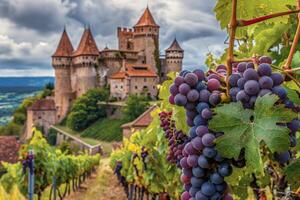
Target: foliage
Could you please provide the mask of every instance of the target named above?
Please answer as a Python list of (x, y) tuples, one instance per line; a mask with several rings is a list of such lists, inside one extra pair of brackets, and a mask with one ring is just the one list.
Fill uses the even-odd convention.
[(121, 141), (122, 139), (122, 130), (121, 125), (125, 123), (127, 121), (123, 119), (113, 119), (105, 118), (99, 120), (83, 131), (81, 134), (82, 137), (88, 137), (97, 139), (103, 141)]
[[(297, 19), (296, 15), (289, 15), (280, 17), (269, 20), (249, 26), (243, 27), (239, 27), (236, 32), (237, 46), (235, 49), (235, 55), (239, 58), (251, 57), (256, 54), (263, 55), (271, 55), (275, 60), (275, 64), (280, 64), (287, 58), (293, 37), (295, 33), (297, 25)], [(237, 8), (237, 19), (250, 19), (277, 12), (281, 12), (296, 8), (296, 1), (292, 0), (283, 1), (281, 0), (277, 1), (267, 0), (252, 0), (248, 1), (238, 1)], [(214, 9), (216, 17), (220, 24), (221, 29), (226, 29), (228, 32), (228, 26), (231, 15), (231, 0), (218, 1)], [(224, 54), (219, 58), (213, 58), (215, 63), (223, 63), (225, 56), (228, 53), (224, 50)], [(207, 57), (207, 62), (212, 64), (212, 58), (209, 54)], [(298, 44), (297, 50), (300, 49)]]
[(17, 185), (12, 185), (12, 188), (10, 192), (6, 192), (2, 185), (0, 183), (0, 200), (24, 200), (26, 199), (20, 191)]
[(22, 126), (18, 124), (13, 122), (9, 122), (8, 124), (2, 127), (1, 127), (0, 131), (0, 135), (20, 135), (22, 130)]
[(290, 130), (286, 127), (276, 125), (279, 123), (286, 123), (298, 116), (295, 113), (286, 108), (282, 105), (273, 105), (278, 101), (278, 97), (274, 95), (267, 95), (258, 98), (256, 102), (254, 111), (247, 109), (243, 109), (241, 102), (226, 104), (214, 109), (215, 114), (214, 118), (210, 121), (209, 128), (216, 132), (224, 132), (223, 136), (217, 139), (216, 143), (217, 145), (217, 149), (223, 157), (239, 159), (238, 158), (242, 149), (245, 149), (245, 157), (250, 169), (251, 168), (257, 172), (263, 172), (262, 156), (260, 152), (260, 145), (262, 140), (272, 152), (281, 152), (288, 150), (290, 143), (289, 134)]
[[(51, 186), (53, 176), (57, 176), (57, 185), (59, 186), (64, 183), (68, 182), (72, 179), (77, 179), (82, 176), (89, 172), (96, 166), (99, 164), (100, 155), (91, 156), (84, 154), (76, 156), (72, 155), (67, 155), (58, 150), (55, 149), (50, 146), (40, 132), (36, 130), (33, 130), (34, 134), (32, 138), (29, 143), (22, 146), (20, 153), (23, 160), (26, 156), (29, 149), (34, 151), (35, 159), (35, 166), (34, 170), (35, 176), (35, 182), (34, 189), (35, 193), (41, 196), (41, 194), (50, 184)], [(22, 173), (22, 163), (17, 163), (15, 164), (4, 164), (4, 166), (7, 171), (7, 173), (2, 176), (0, 180), (0, 185), (2, 185), (6, 192), (11, 192), (14, 184), (18, 185), (19, 189), (25, 194), (27, 190), (28, 185), (27, 178), (28, 172), (25, 174)]]
[(143, 112), (145, 112), (147, 108), (150, 104), (149, 105), (149, 100), (146, 96), (133, 94), (134, 95), (129, 95), (126, 101), (126, 106), (123, 111), (124, 116), (125, 120), (130, 121), (135, 119), (140, 116)]
[(108, 101), (109, 95), (108, 91), (105, 89), (101, 89), (95, 88), (97, 89), (92, 89), (88, 91), (88, 92), (77, 99), (75, 101), (67, 118), (67, 126), (72, 129), (78, 131), (82, 130), (86, 128), (100, 118), (105, 117), (106, 113), (105, 106), (97, 104), (99, 103), (97, 102), (104, 101)]
[(48, 132), (47, 140), (50, 145), (54, 146), (56, 145), (57, 135), (57, 131), (55, 129), (51, 128), (50, 128)]

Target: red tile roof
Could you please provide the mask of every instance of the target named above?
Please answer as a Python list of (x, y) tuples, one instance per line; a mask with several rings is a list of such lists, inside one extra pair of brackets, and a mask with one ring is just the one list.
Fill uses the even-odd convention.
[(3, 160), (3, 162), (16, 163), (18, 160), (18, 153), (20, 148), (20, 144), (17, 140), (15, 136), (0, 136), (0, 165)]
[(143, 127), (146, 127), (151, 123), (153, 119), (151, 115), (151, 112), (157, 108), (157, 106), (155, 105), (153, 106), (152, 106), (137, 118), (133, 121), (122, 125), (123, 130), (124, 128), (128, 128)]
[(156, 23), (151, 13), (151, 12), (148, 7), (147, 7), (144, 12), (143, 14), (137, 23), (134, 27), (148, 26), (152, 26), (159, 27)]
[(127, 63), (125, 68), (127, 69), (125, 71), (121, 71), (121, 70), (117, 72), (110, 77), (112, 79), (124, 79), (126, 76), (131, 77), (157, 77), (157, 74), (151, 68), (150, 70), (150, 66), (145, 64), (129, 64)]
[(175, 38), (171, 45), (168, 49), (165, 50), (168, 51), (175, 51), (173, 50), (178, 51), (183, 51), (183, 50), (180, 46), (176, 38)]
[(96, 43), (92, 34), (90, 28), (86, 28), (88, 29), (85, 29), (79, 44), (77, 49), (73, 54), (73, 56), (86, 55), (95, 55), (95, 56), (99, 55), (99, 51), (97, 47)]
[(36, 111), (40, 111), (45, 110), (43, 111), (50, 110), (56, 110), (55, 105), (55, 103), (53, 99), (41, 99), (36, 101), (35, 101), (29, 109), (30, 110)]
[(71, 55), (73, 51), (74, 50), (71, 42), (65, 29), (64, 30), (63, 32), (60, 40), (56, 50), (54, 54), (53, 53), (52, 57), (67, 57), (71, 56)]

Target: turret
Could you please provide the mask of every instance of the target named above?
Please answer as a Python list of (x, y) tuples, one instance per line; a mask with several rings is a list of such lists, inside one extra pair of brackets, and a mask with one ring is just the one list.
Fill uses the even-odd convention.
[(72, 54), (73, 60), (73, 69), (74, 67), (72, 74), (72, 85), (76, 92), (76, 97), (80, 96), (85, 93), (90, 89), (96, 87), (97, 83), (97, 79), (96, 66), (98, 62), (99, 51), (97, 47), (96, 43), (92, 34), (90, 28), (86, 28), (84, 31), (78, 47), (76, 51)]
[(71, 68), (73, 47), (67, 33), (65, 29), (64, 29), (60, 40), (57, 48), (55, 52), (52, 56), (52, 65), (55, 70), (55, 104), (57, 112), (57, 118), (59, 121), (65, 117), (67, 113), (72, 101), (74, 98), (72, 91), (71, 84)]
[[(158, 50), (159, 46), (159, 27), (156, 23), (148, 7), (147, 7), (144, 12), (143, 14), (134, 27), (133, 40), (134, 51), (144, 52), (145, 59), (144, 64), (146, 64), (150, 65), (151, 69), (157, 72), (156, 64), (155, 51), (156, 50)], [(160, 51), (156, 51), (158, 55), (158, 53)]]
[(176, 38), (175, 38), (172, 43), (170, 47), (165, 50), (166, 54), (166, 65), (165, 74), (166, 74), (172, 71), (179, 72), (182, 70), (182, 63), (184, 55), (184, 51), (180, 46)]

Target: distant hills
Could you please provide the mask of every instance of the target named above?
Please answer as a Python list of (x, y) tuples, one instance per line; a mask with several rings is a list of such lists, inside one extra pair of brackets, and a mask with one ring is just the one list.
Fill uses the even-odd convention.
[(29, 87), (36, 88), (41, 88), (45, 86), (45, 84), (49, 83), (50, 82), (54, 83), (55, 79), (54, 77), (0, 77), (0, 88), (14, 88), (18, 87), (31, 88)]

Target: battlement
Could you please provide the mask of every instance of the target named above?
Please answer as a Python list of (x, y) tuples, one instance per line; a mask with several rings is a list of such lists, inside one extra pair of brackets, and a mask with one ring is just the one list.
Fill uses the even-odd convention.
[(135, 31), (131, 28), (121, 27), (118, 27), (117, 31), (118, 29), (118, 36), (123, 35), (133, 35), (131, 34)]

